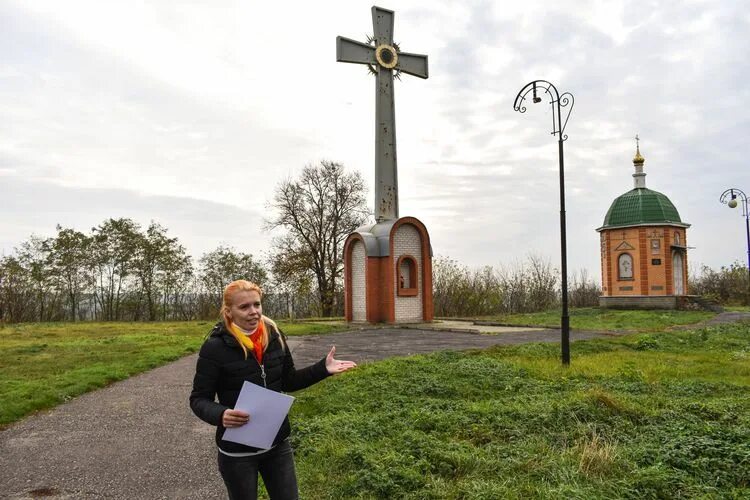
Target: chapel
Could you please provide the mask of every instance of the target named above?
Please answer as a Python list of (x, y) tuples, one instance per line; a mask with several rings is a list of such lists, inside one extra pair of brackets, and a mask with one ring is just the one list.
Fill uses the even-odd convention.
[(413, 217), (401, 217), (394, 220), (385, 220), (358, 228), (347, 238), (344, 249), (345, 261), (345, 317), (347, 321), (377, 323), (428, 322), (433, 319), (432, 284), (432, 250), (428, 231), (421, 221)]
[(600, 307), (608, 308), (675, 309), (680, 305), (681, 297), (687, 296), (687, 261), (686, 230), (691, 225), (682, 221), (677, 209), (667, 196), (646, 187), (644, 167), (645, 158), (641, 155), (638, 142), (634, 159), (634, 188), (618, 197), (613, 201), (605, 216), (603, 225), (595, 230), (600, 233), (602, 292), (599, 301)]

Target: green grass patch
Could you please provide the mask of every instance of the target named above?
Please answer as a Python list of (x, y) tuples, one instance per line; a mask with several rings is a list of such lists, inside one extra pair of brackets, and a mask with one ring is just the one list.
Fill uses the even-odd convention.
[[(0, 329), (0, 428), (40, 409), (49, 408), (83, 393), (161, 365), (197, 351), (215, 322), (196, 322), (116, 323), (45, 323), (13, 325)], [(318, 335), (342, 329), (336, 325), (295, 323), (291, 324), (280, 322), (280, 327), (289, 336), (313, 334)]]
[(287, 324), (292, 323), (299, 321), (304, 323), (311, 322), (345, 322), (345, 318), (342, 316), (333, 316), (329, 317), (310, 317), (299, 320), (286, 320)]
[(343, 331), (348, 329), (347, 323), (325, 322), (303, 322), (299, 321), (293, 322), (277, 322), (277, 323), (283, 332), (288, 336), (322, 335), (339, 331)]
[[(534, 498), (750, 498), (750, 321), (695, 329), (638, 333), (620, 337), (572, 343), (572, 366), (561, 367), (558, 344), (527, 344), (460, 353), (446, 352), (367, 364), (298, 393), (292, 412), (298, 474), (303, 498), (337, 499), (350, 498), (459, 499)], [(192, 352), (200, 346), (212, 322), (177, 323), (81, 323), (22, 325), (0, 329), (0, 422), (7, 423), (29, 413)], [(280, 325), (291, 335), (311, 332), (305, 325)]]
[[(591, 308), (574, 308), (569, 311), (570, 322), (571, 328), (581, 330), (629, 331), (636, 332), (659, 331), (678, 325), (691, 325), (714, 317), (717, 313), (700, 311), (664, 310), (622, 310)], [(510, 325), (560, 327), (561, 310), (557, 309), (538, 313), (498, 315), (476, 318), (480, 320), (493, 321)]]
[(299, 393), (292, 411), (293, 437), (303, 498), (497, 499), (502, 498), (742, 498), (750, 497), (750, 322), (705, 328), (572, 343), (572, 365), (567, 370), (560, 365), (558, 345), (530, 344), (461, 353), (439, 353), (368, 364)]

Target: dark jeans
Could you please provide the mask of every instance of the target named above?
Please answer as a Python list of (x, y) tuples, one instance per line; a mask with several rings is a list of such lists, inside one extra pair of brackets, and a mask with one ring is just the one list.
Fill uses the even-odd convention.
[(257, 500), (258, 473), (260, 473), (271, 500), (298, 500), (298, 488), (294, 464), (293, 450), (287, 439), (269, 451), (259, 455), (246, 457), (233, 457), (218, 453), (218, 466), (228, 491), (230, 500)]

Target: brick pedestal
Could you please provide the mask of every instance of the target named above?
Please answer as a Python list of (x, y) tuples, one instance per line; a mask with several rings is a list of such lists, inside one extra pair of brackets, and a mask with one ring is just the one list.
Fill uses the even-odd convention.
[(344, 248), (345, 266), (345, 317), (347, 321), (357, 321), (373, 323), (388, 323), (433, 321), (431, 250), (429, 235), (424, 225), (417, 218), (404, 217), (393, 221), (385, 221), (359, 228), (347, 238)]

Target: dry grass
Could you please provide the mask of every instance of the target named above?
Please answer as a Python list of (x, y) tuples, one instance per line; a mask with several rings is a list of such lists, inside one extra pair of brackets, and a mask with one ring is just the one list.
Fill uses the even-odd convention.
[(617, 445), (614, 440), (610, 440), (594, 430), (584, 438), (578, 441), (576, 449), (580, 456), (578, 466), (578, 472), (589, 477), (602, 477), (608, 475), (617, 465), (618, 454)]

